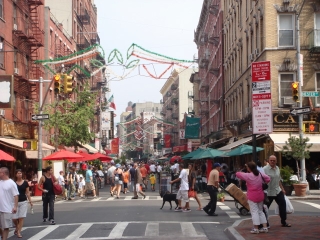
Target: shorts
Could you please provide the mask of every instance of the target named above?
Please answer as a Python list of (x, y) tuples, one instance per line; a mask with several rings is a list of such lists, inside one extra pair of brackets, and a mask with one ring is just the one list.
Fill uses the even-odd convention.
[(177, 194), (176, 199), (186, 201), (184, 202), (189, 202), (188, 191), (189, 190), (178, 190)]
[(26, 201), (22, 201), (24, 202), (18, 202), (18, 206), (17, 211), (15, 214), (12, 214), (12, 219), (14, 219), (25, 218), (27, 214), (28, 206), (28, 202)]
[(0, 229), (4, 229), (11, 228), (12, 226), (12, 213), (8, 213), (0, 212)]
[(155, 187), (155, 184), (151, 184), (151, 187)]
[(114, 178), (112, 177), (110, 177), (109, 180), (111, 187), (114, 187), (115, 185)]
[(124, 188), (128, 188), (128, 183), (122, 183), (124, 184)]
[(93, 182), (86, 182), (85, 185), (85, 189), (87, 190), (91, 190), (91, 191), (95, 190), (95, 186), (94, 186)]

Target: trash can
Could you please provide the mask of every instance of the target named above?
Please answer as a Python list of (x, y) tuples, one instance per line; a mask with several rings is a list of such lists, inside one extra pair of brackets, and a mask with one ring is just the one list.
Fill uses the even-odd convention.
[(42, 190), (41, 192), (38, 188), (38, 183), (35, 183), (34, 186), (34, 196), (42, 196)]

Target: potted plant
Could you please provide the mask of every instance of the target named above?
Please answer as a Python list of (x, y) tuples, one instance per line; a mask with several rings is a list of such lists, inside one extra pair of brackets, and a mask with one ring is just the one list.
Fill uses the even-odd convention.
[(219, 201), (224, 202), (225, 198), (225, 194), (223, 193), (218, 193), (217, 198)]
[[(310, 158), (310, 154), (309, 150), (312, 145), (313, 144), (308, 144), (306, 143), (310, 140), (307, 136), (306, 138), (291, 136), (291, 133), (287, 142), (286, 140), (285, 145), (282, 150), (282, 154), (288, 159), (294, 159), (296, 162), (298, 176), (300, 176), (299, 163), (302, 159), (308, 159)], [(295, 195), (298, 196), (305, 196), (308, 183), (304, 183), (298, 182), (300, 183), (294, 183), (293, 186), (295, 191)]]
[(293, 169), (291, 167), (287, 166), (280, 168), (280, 173), (282, 180), (282, 184), (286, 192), (286, 193), (287, 196), (291, 196), (293, 189), (293, 184), (297, 182), (292, 180), (291, 181), (291, 177), (294, 173)]

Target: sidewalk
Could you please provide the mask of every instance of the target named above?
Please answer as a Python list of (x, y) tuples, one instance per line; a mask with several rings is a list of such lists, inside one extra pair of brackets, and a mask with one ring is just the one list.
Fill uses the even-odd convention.
[(263, 239), (267, 240), (280, 239), (320, 239), (320, 217), (316, 216), (299, 216), (287, 214), (287, 222), (293, 225), (290, 227), (281, 227), (280, 220), (279, 216), (270, 216), (269, 220), (271, 228), (270, 228), (268, 233), (251, 234), (250, 231), (252, 228), (252, 219), (242, 220), (236, 221), (233, 225), (225, 230), (226, 235), (233, 240), (250, 240)]

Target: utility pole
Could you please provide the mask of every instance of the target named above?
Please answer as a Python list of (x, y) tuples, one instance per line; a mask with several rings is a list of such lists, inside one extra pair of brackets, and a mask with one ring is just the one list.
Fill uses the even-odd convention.
[[(299, 107), (302, 108), (302, 94), (303, 78), (302, 73), (303, 67), (301, 63), (302, 57), (300, 53), (300, 27), (299, 18), (306, 0), (303, 0), (300, 10), (297, 14), (296, 16), (297, 42), (297, 73), (299, 85)], [(301, 175), (301, 179), (303, 183), (307, 182), (306, 181), (305, 158), (304, 158), (300, 160)], [(303, 114), (299, 114), (299, 136), (301, 140), (304, 137), (303, 128)]]

